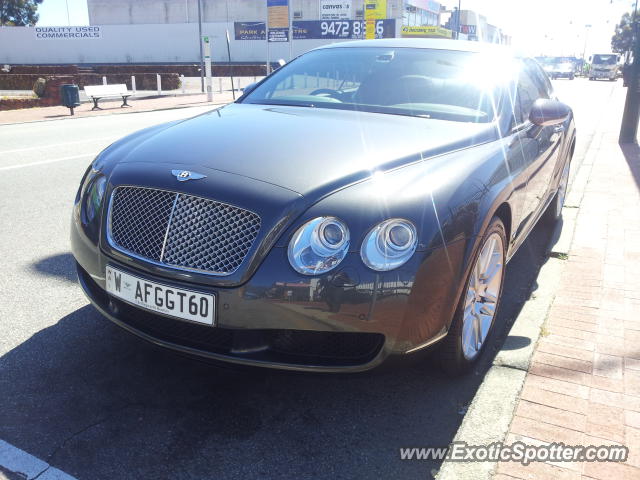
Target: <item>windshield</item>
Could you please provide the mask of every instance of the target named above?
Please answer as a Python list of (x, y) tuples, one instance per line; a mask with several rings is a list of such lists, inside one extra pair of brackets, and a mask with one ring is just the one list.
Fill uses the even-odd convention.
[(593, 63), (595, 64), (614, 65), (617, 63), (617, 59), (615, 55), (606, 55), (596, 54), (593, 58)]
[(467, 52), (406, 48), (357, 48), (342, 47), (311, 51), (277, 71), (243, 99), (245, 103), (312, 107), (354, 110), (468, 122), (491, 122), (495, 116), (494, 100), (498, 88), (492, 80), (497, 72), (485, 63), (479, 54)]

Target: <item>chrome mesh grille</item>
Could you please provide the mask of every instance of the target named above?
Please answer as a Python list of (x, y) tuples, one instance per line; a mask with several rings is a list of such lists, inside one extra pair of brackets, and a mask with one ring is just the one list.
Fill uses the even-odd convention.
[(114, 248), (155, 262), (182, 269), (192, 269), (214, 274), (225, 275), (233, 273), (240, 265), (249, 251), (260, 229), (260, 217), (253, 212), (209, 199), (174, 192), (127, 186), (116, 188), (112, 195), (109, 213), (109, 241)]

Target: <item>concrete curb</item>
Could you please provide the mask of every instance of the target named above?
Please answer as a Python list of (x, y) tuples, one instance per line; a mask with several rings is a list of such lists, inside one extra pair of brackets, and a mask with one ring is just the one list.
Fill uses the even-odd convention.
[[(566, 257), (569, 253), (574, 234), (577, 216), (592, 170), (595, 159), (601, 147), (603, 133), (596, 132), (587, 147), (585, 156), (578, 168), (565, 202), (562, 221), (556, 226), (550, 246), (549, 257), (540, 270), (537, 279), (537, 287), (523, 307), (479, 388), (454, 438), (453, 442), (465, 442), (470, 445), (486, 445), (496, 442), (503, 442), (509, 429), (523, 384), (535, 349), (559, 284)], [(444, 460), (436, 477), (439, 480), (454, 480), (461, 479), (488, 480), (492, 478), (497, 462), (455, 462)], [(529, 338), (529, 344), (522, 348), (522, 338)]]

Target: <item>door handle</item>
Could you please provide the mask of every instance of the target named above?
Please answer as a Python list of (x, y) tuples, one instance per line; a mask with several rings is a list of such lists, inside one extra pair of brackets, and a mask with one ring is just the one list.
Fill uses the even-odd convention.
[(559, 125), (554, 126), (554, 130), (553, 128), (554, 133), (560, 133), (564, 131), (565, 129), (564, 125), (561, 124)]

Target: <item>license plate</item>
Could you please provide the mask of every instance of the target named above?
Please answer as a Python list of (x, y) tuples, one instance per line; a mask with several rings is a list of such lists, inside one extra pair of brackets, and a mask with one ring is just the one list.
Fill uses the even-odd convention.
[(132, 275), (107, 265), (106, 270), (106, 288), (108, 293), (128, 303), (141, 307), (145, 309), (174, 317), (204, 324), (213, 325), (215, 316), (215, 296), (211, 294), (206, 294), (162, 284)]

